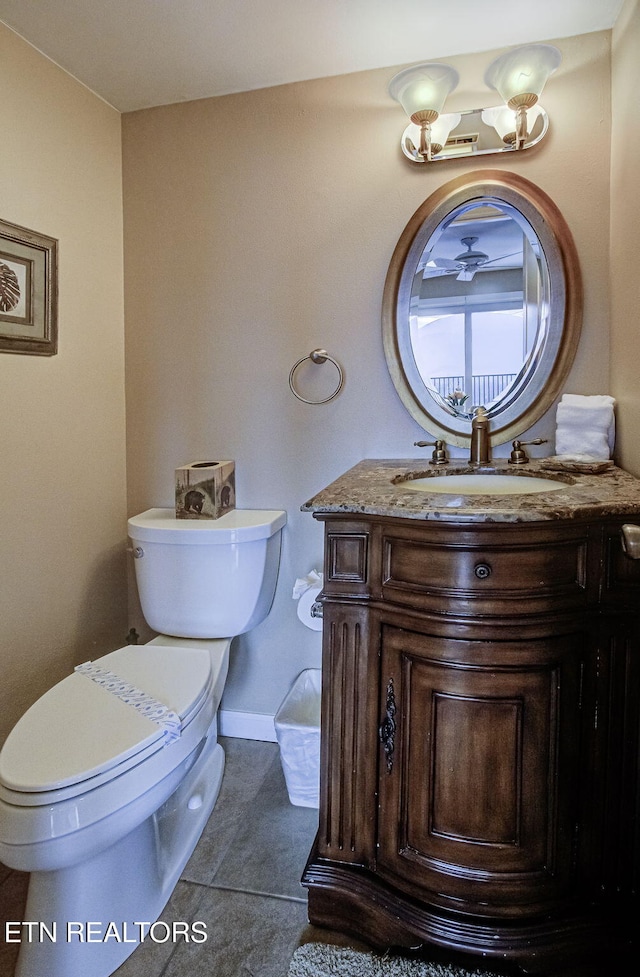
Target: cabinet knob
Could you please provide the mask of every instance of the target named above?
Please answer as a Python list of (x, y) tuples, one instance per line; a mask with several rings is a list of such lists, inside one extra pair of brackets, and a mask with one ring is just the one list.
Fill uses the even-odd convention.
[(621, 531), (622, 547), (626, 556), (632, 559), (640, 559), (640, 526), (632, 524), (623, 524)]
[(480, 563), (475, 566), (474, 570), (475, 576), (479, 579), (485, 579), (489, 577), (492, 573), (492, 569), (490, 565), (484, 563)]

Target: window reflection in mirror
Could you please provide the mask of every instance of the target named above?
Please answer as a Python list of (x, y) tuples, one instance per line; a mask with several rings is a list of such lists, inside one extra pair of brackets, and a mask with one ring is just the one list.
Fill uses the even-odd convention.
[(410, 344), (418, 373), (434, 401), (450, 414), (470, 418), (476, 406), (484, 406), (492, 417), (517, 394), (525, 378), (534, 367), (548, 330), (547, 267), (536, 235), (524, 216), (508, 204), (478, 206), (474, 203), (459, 207), (433, 232), (418, 262), (410, 294), (409, 313)]

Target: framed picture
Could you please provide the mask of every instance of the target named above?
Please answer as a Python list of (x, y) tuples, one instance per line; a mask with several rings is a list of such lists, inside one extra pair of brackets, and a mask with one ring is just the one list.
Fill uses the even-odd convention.
[(41, 355), (54, 355), (57, 351), (57, 240), (19, 226), (0, 220), (0, 352), (23, 353)]

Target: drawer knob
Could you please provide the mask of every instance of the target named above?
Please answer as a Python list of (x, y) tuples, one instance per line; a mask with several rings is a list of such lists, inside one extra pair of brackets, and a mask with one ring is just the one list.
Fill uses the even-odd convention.
[(475, 566), (474, 570), (475, 576), (479, 579), (486, 579), (492, 574), (492, 569), (490, 565), (484, 563), (480, 563)]

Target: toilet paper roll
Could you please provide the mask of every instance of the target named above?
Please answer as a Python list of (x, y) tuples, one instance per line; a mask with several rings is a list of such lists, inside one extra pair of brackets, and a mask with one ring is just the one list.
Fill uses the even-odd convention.
[(311, 611), (312, 606), (318, 598), (322, 588), (320, 587), (310, 587), (298, 598), (297, 613), (298, 617), (305, 626), (313, 630), (318, 631), (322, 630), (322, 618), (312, 616)]

